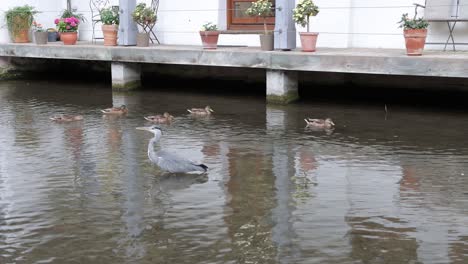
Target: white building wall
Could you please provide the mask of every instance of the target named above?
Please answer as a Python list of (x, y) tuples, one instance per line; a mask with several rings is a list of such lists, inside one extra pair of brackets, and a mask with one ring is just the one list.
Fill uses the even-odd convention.
[(40, 0), (0, 0), (0, 43), (10, 42), (5, 17), (5, 11), (13, 7), (17, 6), (21, 6), (27, 4), (36, 7), (36, 11), (37, 10), (42, 12), (36, 15), (36, 20), (40, 23), (46, 28), (55, 26), (53, 22), (55, 17), (59, 16), (60, 12), (66, 8), (66, 0), (46, 0), (48, 1)]
[[(404, 48), (404, 41), (401, 28), (397, 24), (404, 12), (412, 15), (414, 11), (413, 2), (424, 4), (424, 0), (336, 0), (332, 1), (322, 0), (315, 0), (321, 12), (311, 20), (311, 30), (320, 33), (318, 40), (318, 48), (325, 47), (344, 48), (348, 47), (371, 48)], [(160, 41), (164, 44), (201, 45), (198, 31), (202, 24), (211, 21), (217, 23), (220, 29), (226, 29), (226, 0), (210, 0), (198, 1), (188, 0), (166, 1), (161, 0), (158, 15), (159, 19), (155, 27), (155, 31)], [(26, 4), (35, 6), (41, 13), (37, 15), (37, 21), (47, 27), (54, 27), (53, 21), (66, 8), (66, 0), (0, 0), (0, 43), (9, 41), (4, 15), (4, 11), (11, 7)], [(72, 6), (87, 17), (87, 22), (80, 24), (80, 40), (91, 40), (91, 14), (88, 0), (72, 0)], [(222, 34), (219, 40), (219, 45), (260, 46), (258, 35), (236, 35)], [(448, 35), (447, 25), (443, 23), (432, 23), (430, 28), (428, 41), (445, 41)], [(459, 23), (455, 31), (456, 41), (468, 41), (468, 37), (463, 37), (468, 29), (468, 23)], [(431, 45), (425, 48), (438, 49), (443, 47)], [(111, 0), (111, 5), (118, 5), (119, 0)], [(98, 36), (102, 36), (99, 25), (96, 30)], [(139, 2), (145, 2), (149, 4), (152, 0), (140, 0)], [(306, 30), (298, 26), (297, 32)], [(300, 47), (299, 35), (296, 40)], [(421, 10), (421, 15), (425, 11)]]

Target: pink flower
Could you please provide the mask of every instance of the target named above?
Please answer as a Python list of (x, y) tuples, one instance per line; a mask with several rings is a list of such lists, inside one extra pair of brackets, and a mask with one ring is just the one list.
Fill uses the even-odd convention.
[(55, 25), (56, 24), (58, 24), (60, 20), (57, 18), (54, 20)]
[(72, 22), (69, 24), (73, 27), (76, 27), (78, 25), (74, 22)]
[(65, 18), (65, 22), (68, 23), (70, 23), (70, 21), (71, 23), (70, 18)]
[(68, 25), (66, 27), (67, 30), (70, 30), (71, 27)]

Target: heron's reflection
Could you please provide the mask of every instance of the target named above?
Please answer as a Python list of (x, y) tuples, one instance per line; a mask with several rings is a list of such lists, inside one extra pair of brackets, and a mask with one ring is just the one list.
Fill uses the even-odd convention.
[(162, 175), (155, 177), (155, 182), (163, 191), (174, 190), (179, 190), (186, 189), (195, 184), (202, 184), (208, 181), (208, 174), (198, 174), (174, 173), (163, 173)]

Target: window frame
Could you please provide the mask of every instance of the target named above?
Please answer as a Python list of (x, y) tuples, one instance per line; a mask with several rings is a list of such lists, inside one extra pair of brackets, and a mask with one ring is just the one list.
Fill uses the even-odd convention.
[[(263, 29), (263, 19), (260, 17), (254, 17), (238, 18), (234, 17), (234, 2), (248, 2), (250, 3), (254, 0), (227, 0), (227, 30), (258, 30)], [(267, 27), (269, 30), (273, 30), (275, 26), (275, 17), (270, 17), (272, 18), (267, 18)]]

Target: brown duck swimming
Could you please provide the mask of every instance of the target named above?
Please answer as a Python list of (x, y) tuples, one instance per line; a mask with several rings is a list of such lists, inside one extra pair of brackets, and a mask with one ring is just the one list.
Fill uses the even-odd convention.
[(174, 117), (167, 112), (164, 112), (163, 115), (161, 115), (145, 116), (144, 119), (146, 119), (148, 121), (156, 123), (170, 123), (173, 121)]
[(321, 119), (315, 119), (307, 118), (303, 120), (307, 123), (307, 127), (313, 127), (318, 128), (329, 129), (334, 128), (335, 125), (331, 118)]
[(108, 108), (100, 111), (104, 114), (115, 114), (117, 115), (126, 114), (128, 113), (128, 109), (127, 109), (126, 105), (121, 105), (123, 106), (117, 107)]
[(212, 111), (213, 112), (215, 111), (209, 106), (204, 107), (206, 108), (197, 108), (187, 109), (188, 112), (193, 115), (202, 116), (206, 116), (211, 115)]
[(82, 115), (66, 115), (60, 114), (62, 115), (56, 115), (50, 118), (52, 121), (61, 122), (67, 122), (80, 121), (84, 119)]

